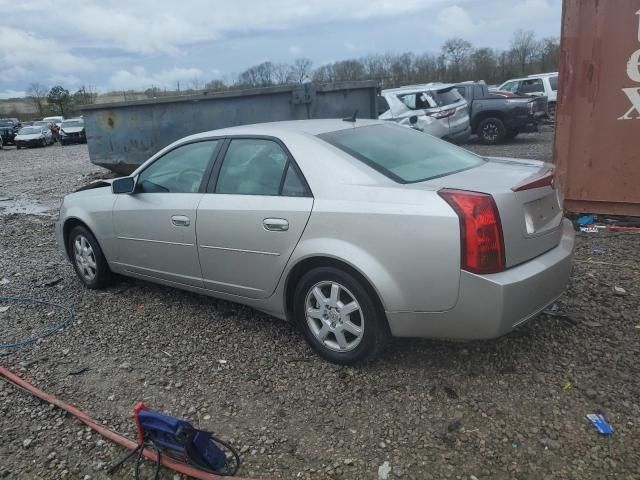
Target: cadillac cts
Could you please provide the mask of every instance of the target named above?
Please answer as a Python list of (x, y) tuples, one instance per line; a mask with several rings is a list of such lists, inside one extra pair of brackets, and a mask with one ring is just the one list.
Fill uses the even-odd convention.
[(93, 184), (64, 198), (57, 227), (58, 242), (85, 286), (92, 289), (107, 286), (113, 274), (126, 275), (242, 303), (275, 316), (296, 321), (310, 345), (327, 360), (349, 365), (378, 355), (390, 336), (484, 339), (504, 334), (531, 318), (562, 294), (570, 274), (574, 235), (570, 222), (563, 219), (560, 197), (554, 185), (552, 168), (543, 162), (481, 157), (412, 129), (379, 121), (312, 120), (242, 126), (192, 135), (162, 149), (128, 177)]

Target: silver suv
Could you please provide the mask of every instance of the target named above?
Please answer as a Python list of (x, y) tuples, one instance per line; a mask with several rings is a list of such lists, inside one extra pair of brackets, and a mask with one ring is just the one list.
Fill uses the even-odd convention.
[(380, 110), (385, 110), (378, 116), (382, 120), (390, 120), (416, 129), (440, 138), (456, 143), (463, 143), (468, 139), (471, 133), (469, 113), (467, 102), (456, 89), (454, 84), (430, 83), (426, 84), (408, 86), (385, 90), (381, 92), (382, 97), (379, 102)]

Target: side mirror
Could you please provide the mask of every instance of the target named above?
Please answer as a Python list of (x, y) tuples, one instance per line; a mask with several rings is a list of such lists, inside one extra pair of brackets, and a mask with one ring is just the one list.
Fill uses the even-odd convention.
[(122, 177), (114, 179), (111, 185), (112, 189), (112, 193), (117, 194), (132, 194), (135, 189), (135, 179), (132, 177)]
[(418, 121), (418, 117), (414, 115), (409, 118), (409, 121), (410, 123), (415, 125)]

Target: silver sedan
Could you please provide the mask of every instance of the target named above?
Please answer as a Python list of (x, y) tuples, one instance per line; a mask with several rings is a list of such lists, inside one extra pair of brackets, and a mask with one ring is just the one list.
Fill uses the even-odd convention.
[(574, 237), (573, 228), (563, 215), (552, 167), (541, 162), (481, 157), (415, 130), (379, 121), (312, 120), (241, 126), (194, 135), (175, 142), (153, 156), (128, 177), (93, 184), (64, 198), (57, 227), (58, 243), (87, 288), (107, 287), (114, 272), (241, 303), (298, 324), (309, 344), (322, 356), (336, 363), (351, 364), (377, 356), (391, 336), (479, 339), (502, 336), (538, 313), (562, 294), (570, 274)]

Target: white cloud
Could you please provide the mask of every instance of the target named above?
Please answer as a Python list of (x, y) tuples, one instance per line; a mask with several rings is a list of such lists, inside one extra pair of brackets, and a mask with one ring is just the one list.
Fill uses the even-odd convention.
[(299, 56), (301, 55), (303, 51), (300, 47), (294, 45), (290, 45), (288, 49), (289, 53), (293, 56)]
[(13, 90), (9, 89), (4, 91), (0, 91), (0, 99), (18, 98), (26, 96), (24, 91)]
[(470, 14), (464, 9), (456, 4), (455, 5), (441, 9), (438, 13), (437, 18), (437, 22), (433, 28), (443, 36), (462, 36), (473, 33), (478, 26), (474, 24), (474, 22)]
[[(28, 20), (41, 31), (54, 38), (58, 36), (73, 36), (78, 38), (83, 46), (115, 49), (133, 53), (178, 55), (181, 47), (204, 41), (213, 41), (230, 32), (248, 32), (283, 30), (321, 23), (342, 22), (353, 20), (386, 19), (401, 16), (422, 10), (432, 10), (439, 5), (446, 5), (448, 0), (404, 0), (398, 3), (387, 0), (324, 0), (320, 2), (301, 2), (297, 0), (217, 0), (213, 9), (210, 0), (182, 0), (178, 6), (155, 0), (103, 0), (97, 4), (83, 1), (65, 8), (49, 8), (45, 19), (35, 18)], [(7, 15), (3, 11), (3, 22), (18, 28), (23, 26), (28, 10), (39, 2), (35, 0), (21, 0), (20, 8)]]
[(345, 44), (344, 45), (347, 50), (351, 52), (357, 51), (359, 49), (358, 46), (351, 42), (347, 41), (343, 43)]
[(175, 88), (177, 83), (180, 82), (183, 88), (189, 88), (189, 83), (195, 80), (201, 80), (203, 76), (203, 72), (197, 68), (174, 68), (156, 73), (148, 73), (144, 67), (135, 67), (130, 70), (119, 70), (110, 77), (109, 84), (112, 89), (123, 90), (134, 89), (143, 90), (153, 86), (161, 88)]
[(68, 49), (63, 44), (50, 38), (44, 38), (20, 29), (2, 26), (0, 30), (0, 71), (6, 68), (22, 68), (30, 66), (44, 66), (50, 71), (64, 73), (70, 70), (85, 71), (91, 67), (88, 61), (70, 53)]

